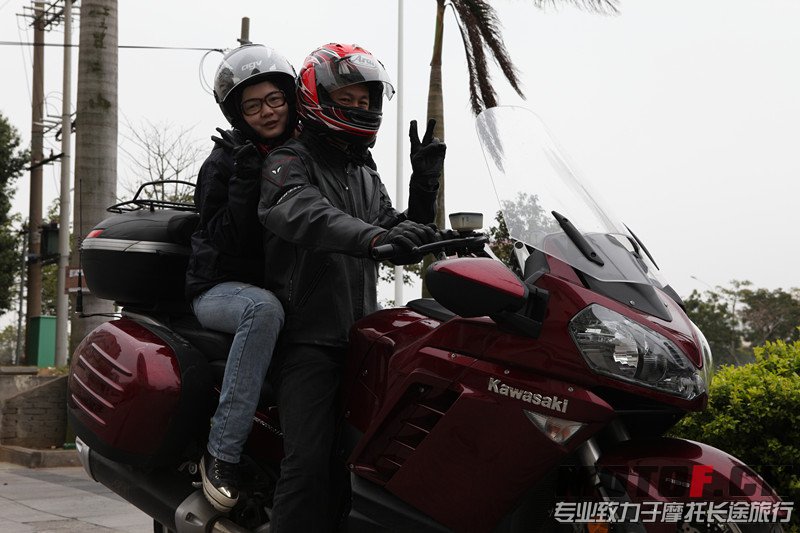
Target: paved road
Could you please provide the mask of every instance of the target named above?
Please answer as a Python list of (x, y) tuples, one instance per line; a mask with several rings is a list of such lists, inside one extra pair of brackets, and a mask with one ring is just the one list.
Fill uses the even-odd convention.
[(72, 467), (37, 469), (30, 469), (7, 463), (0, 463), (0, 533), (56, 532), (107, 533), (113, 532), (142, 533), (152, 532), (152, 519), (120, 498), (102, 485), (91, 480), (81, 467)]

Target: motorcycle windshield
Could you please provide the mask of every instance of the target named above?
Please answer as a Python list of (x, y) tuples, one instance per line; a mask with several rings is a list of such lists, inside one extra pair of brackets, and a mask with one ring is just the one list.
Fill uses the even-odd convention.
[(644, 247), (624, 224), (620, 223), (581, 180), (539, 117), (528, 109), (517, 107), (494, 107), (486, 110), (477, 117), (477, 129), (501, 212), (511, 237), (565, 262), (574, 268), (600, 281), (638, 283), (664, 288), (666, 282)]

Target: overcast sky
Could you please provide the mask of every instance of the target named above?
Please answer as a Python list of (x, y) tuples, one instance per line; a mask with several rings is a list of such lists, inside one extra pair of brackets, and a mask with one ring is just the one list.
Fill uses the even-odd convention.
[[(497, 73), (495, 77), (502, 104), (526, 105), (542, 117), (582, 174), (647, 245), (667, 277), (682, 296), (736, 279), (771, 289), (800, 287), (800, 253), (796, 235), (800, 221), (800, 3), (793, 0), (744, 1), (740, 0), (622, 0), (618, 16), (593, 15), (568, 6), (540, 11), (523, 0), (493, 0), (502, 24), (504, 42), (519, 70), (528, 101), (518, 98)], [(171, 2), (119, 1), (119, 44), (130, 45), (235, 48), (242, 16), (251, 17), (251, 39), (278, 48), (298, 67), (309, 50), (330, 41), (358, 43), (373, 52), (386, 66), (393, 79), (397, 77), (397, 2), (389, 0), (355, 0), (323, 4), (315, 0), (272, 2), (218, 1)], [(125, 50), (119, 51), (119, 111), (132, 122), (169, 120), (176, 128), (194, 127), (193, 136), (205, 140), (225, 121), (198, 79), (203, 51)], [(447, 160), (447, 211), (484, 210), (489, 192), (468, 102), (463, 48), (452, 11), (446, 15), (444, 77)], [(404, 125), (412, 118), (424, 120), (435, 5), (434, 0), (405, 0)], [(1, 109), (28, 142), (30, 130), (31, 47), (0, 45), (3, 75)], [(387, 187), (394, 196), (397, 106), (395, 100), (385, 105), (385, 119), (374, 154)], [(0, 41), (31, 41), (33, 32), (16, 16), (27, 3), (16, 0), (0, 0)], [(49, 112), (60, 116), (62, 49), (46, 48), (46, 90)], [(56, 164), (45, 169), (45, 207), (58, 196), (59, 168)], [(27, 176), (22, 178), (14, 209), (28, 213)], [(204, 64), (207, 78), (218, 63), (219, 54), (210, 54)], [(47, 34), (47, 42), (62, 42), (60, 27)], [(120, 179), (131, 178), (131, 172), (121, 155)], [(51, 139), (45, 144), (57, 153), (60, 146)], [(400, 156), (407, 162), (408, 139)]]

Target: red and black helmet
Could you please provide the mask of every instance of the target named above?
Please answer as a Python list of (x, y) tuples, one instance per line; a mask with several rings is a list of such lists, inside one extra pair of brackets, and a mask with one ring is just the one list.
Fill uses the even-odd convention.
[[(313, 51), (304, 61), (299, 73), (297, 95), (299, 116), (304, 126), (316, 130), (325, 132), (350, 144), (369, 145), (374, 143), (382, 118), (382, 99), (385, 94), (390, 100), (395, 92), (383, 65), (371, 53), (357, 45), (345, 45), (329, 43)], [(370, 94), (370, 104), (368, 110), (337, 105), (329, 96), (332, 91), (355, 84), (366, 84)]]

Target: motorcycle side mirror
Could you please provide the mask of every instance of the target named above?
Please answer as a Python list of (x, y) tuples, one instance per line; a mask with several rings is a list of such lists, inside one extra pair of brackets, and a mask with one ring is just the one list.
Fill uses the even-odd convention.
[(456, 258), (435, 262), (429, 267), (425, 277), (429, 292), (438, 302), (451, 311), (463, 317), (493, 316), (503, 313), (514, 313), (525, 305), (530, 291), (522, 281), (500, 262), (487, 258)]

